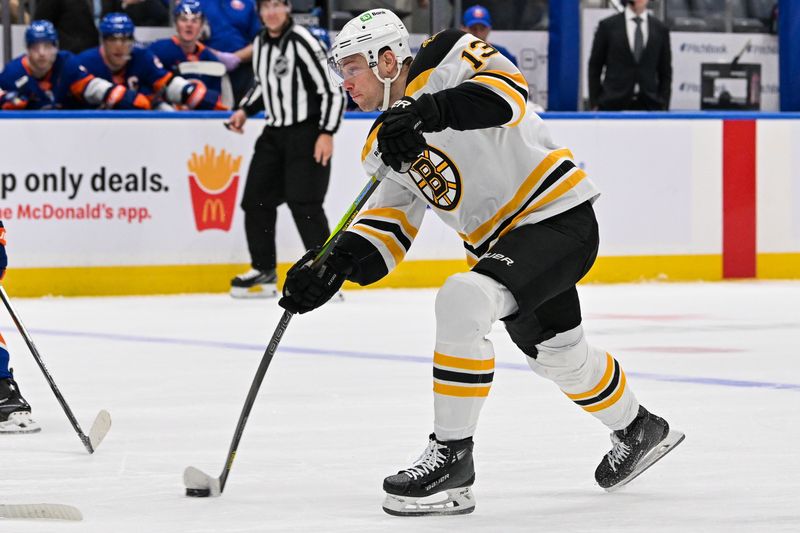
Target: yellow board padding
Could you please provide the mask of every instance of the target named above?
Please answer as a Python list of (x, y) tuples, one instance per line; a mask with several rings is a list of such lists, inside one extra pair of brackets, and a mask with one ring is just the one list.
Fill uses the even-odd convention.
[[(10, 268), (2, 282), (10, 295), (19, 297), (60, 296), (102, 296), (228, 292), (231, 278), (249, 269), (247, 264), (206, 265), (123, 266), (107, 267)], [(612, 283), (650, 281), (718, 281), (722, 279), (722, 256), (704, 255), (600, 257), (582, 282), (597, 283)], [(421, 260), (402, 262), (394, 272), (368, 288), (439, 288), (451, 274), (468, 271), (466, 260)], [(800, 253), (762, 254), (758, 256), (758, 277), (762, 279), (800, 279)], [(278, 266), (279, 279), (283, 279), (290, 265), (286, 263)], [(344, 289), (359, 289), (363, 287), (347, 282)]]
[(796, 279), (800, 278), (800, 253), (762, 253), (757, 256), (757, 277), (760, 279)]

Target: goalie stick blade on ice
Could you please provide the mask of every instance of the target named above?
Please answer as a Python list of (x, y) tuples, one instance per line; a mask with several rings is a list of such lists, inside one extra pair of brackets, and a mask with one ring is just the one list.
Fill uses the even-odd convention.
[(178, 64), (178, 72), (182, 75), (188, 75), (192, 74), (197, 75), (204, 75), (214, 77), (223, 77), (226, 73), (226, 69), (224, 64), (216, 61), (186, 61)]
[(185, 469), (183, 476), (184, 483), (186, 487), (186, 495), (192, 497), (207, 497), (211, 496), (216, 497), (221, 496), (220, 479), (209, 476), (195, 467), (190, 466)]
[(5, 519), (45, 519), (58, 520), (81, 521), (83, 517), (80, 511), (76, 508), (72, 506), (60, 504), (44, 504), (16, 504), (4, 505), (0, 504), (0, 518)]
[(96, 417), (90, 429), (88, 437), (91, 446), (93, 450), (96, 450), (103, 440), (109, 431), (111, 426), (111, 417), (109, 412), (105, 410), (101, 410)]

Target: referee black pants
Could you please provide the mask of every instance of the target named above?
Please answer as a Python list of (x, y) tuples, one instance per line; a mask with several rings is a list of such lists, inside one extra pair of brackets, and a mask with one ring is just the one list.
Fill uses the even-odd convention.
[(254, 153), (249, 168), (241, 206), (245, 213), (245, 230), (253, 268), (263, 271), (274, 269), (276, 265), (275, 231), (277, 207), (285, 202), (290, 209), (304, 246), (311, 249), (324, 243), (329, 234), (328, 222), (322, 206), (329, 183), (331, 160), (326, 167), (319, 164), (314, 160), (314, 147), (319, 134), (317, 120), (310, 120), (295, 125), (277, 128), (265, 127), (255, 144)]

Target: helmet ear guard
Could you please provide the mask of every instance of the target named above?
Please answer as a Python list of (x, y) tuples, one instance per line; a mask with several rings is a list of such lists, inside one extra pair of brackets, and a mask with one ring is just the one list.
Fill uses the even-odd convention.
[[(362, 55), (367, 61), (369, 67), (375, 75), (384, 85), (384, 99), (380, 111), (388, 109), (391, 84), (399, 77), (405, 59), (411, 57), (408, 32), (404, 24), (392, 11), (384, 9), (376, 9), (365, 12), (349, 21), (338, 34), (331, 49), (331, 58), (329, 62), (332, 71), (341, 79), (341, 62), (344, 58), (357, 54)], [(389, 48), (397, 58), (398, 64), (398, 70), (392, 78), (382, 77), (378, 69), (381, 49)]]

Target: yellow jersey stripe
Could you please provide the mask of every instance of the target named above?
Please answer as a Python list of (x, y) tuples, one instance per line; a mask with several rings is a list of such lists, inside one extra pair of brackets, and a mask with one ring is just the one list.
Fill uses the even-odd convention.
[(433, 387), (434, 393), (436, 393), (448, 396), (463, 397), (488, 397), (490, 386), (469, 387), (441, 384), (443, 383), (434, 382)]
[(472, 268), (473, 267), (478, 263), (478, 259), (477, 259), (472, 256), (468, 254), (467, 253), (466, 260), (468, 267)]
[(520, 73), (513, 73), (504, 71), (496, 70), (486, 70), (481, 73), (490, 73), (499, 76), (507, 78), (522, 86), (522, 88), (527, 88), (528, 84), (524, 76)]
[(473, 245), (481, 241), (485, 236), (490, 234), (495, 227), (519, 208), (529, 196), (542, 177), (550, 170), (554, 168), (560, 159), (564, 158), (568, 158), (572, 159), (572, 154), (568, 149), (564, 148), (549, 153), (536, 167), (520, 186), (517, 192), (512, 199), (499, 209), (493, 217), (482, 224), (476, 229), (468, 235), (462, 237), (462, 239)]
[(577, 168), (574, 172), (551, 192), (527, 208), (513, 219), (510, 225), (499, 234), (498, 238), (503, 236), (516, 227), (519, 222), (531, 213), (543, 205), (548, 203), (561, 196), (574, 187), (588, 175), (581, 169)]
[(403, 229), (407, 235), (414, 239), (418, 233), (418, 229), (413, 226), (409, 221), (404, 211), (394, 208), (373, 208), (360, 212), (359, 217), (375, 216), (393, 219), (400, 223)]
[(606, 362), (607, 366), (603, 376), (599, 381), (596, 387), (589, 391), (584, 393), (573, 394), (565, 393), (571, 400), (582, 400), (596, 395), (608, 386), (613, 374), (614, 365), (614, 361), (611, 355), (608, 352)]
[(446, 367), (468, 370), (480, 371), (485, 370), (493, 370), (495, 367), (495, 359), (480, 359), (464, 358), (445, 355), (438, 352), (434, 352), (434, 357), (433, 362), (438, 365)]
[(407, 85), (404, 95), (407, 96), (412, 96), (418, 91), (426, 85), (430, 76), (434, 72), (435, 68), (431, 68), (422, 72)]
[(624, 371), (621, 370), (621, 376), (620, 383), (616, 392), (604, 401), (598, 404), (582, 407), (588, 412), (596, 412), (608, 408), (618, 401), (623, 394), (626, 387), (626, 377)]
[(368, 136), (365, 143), (361, 153), (361, 158), (362, 164), (372, 148), (373, 143), (376, 141), (378, 132), (382, 125), (381, 123), (373, 129)]
[(513, 127), (517, 126), (525, 115), (526, 107), (526, 103), (521, 94), (517, 91), (506, 84), (492, 77), (477, 75), (469, 80), (469, 81), (494, 87), (504, 93), (515, 102), (519, 109), (519, 117), (513, 122), (506, 125), (509, 127)]
[(396, 265), (402, 261), (406, 253), (404, 248), (396, 242), (393, 235), (383, 233), (373, 228), (363, 225), (357, 223), (352, 227), (356, 230), (370, 235), (382, 242), (392, 255)]

